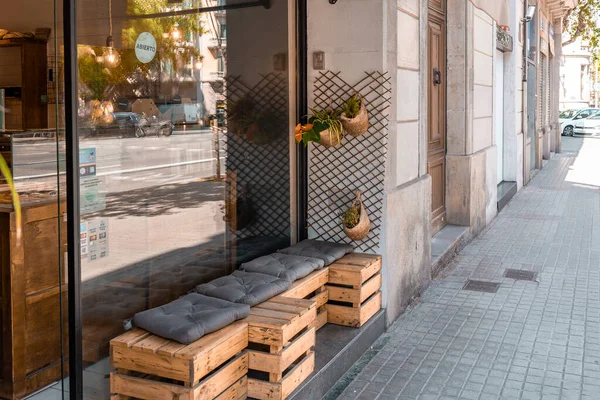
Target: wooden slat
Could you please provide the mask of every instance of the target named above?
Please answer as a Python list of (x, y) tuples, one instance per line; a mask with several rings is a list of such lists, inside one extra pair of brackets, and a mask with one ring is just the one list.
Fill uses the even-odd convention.
[(374, 262), (380, 261), (383, 256), (374, 254), (354, 253), (350, 253), (334, 263), (334, 265), (338, 263), (340, 264), (357, 265), (365, 267), (369, 265)]
[(183, 381), (190, 381), (191, 365), (191, 360), (181, 359), (153, 354), (145, 353), (124, 347), (114, 346), (110, 349), (114, 368), (121, 368), (126, 370), (135, 371), (178, 380)]
[(229, 340), (229, 338), (247, 329), (247, 323), (243, 321), (238, 321), (217, 331), (207, 335), (192, 343), (186, 346), (174, 354), (176, 358), (189, 359), (196, 359), (202, 357), (206, 352), (210, 351), (215, 347)]
[(255, 306), (253, 308), (267, 309), (270, 310), (284, 312), (299, 314), (299, 315), (304, 313), (308, 311), (308, 307), (302, 307), (294, 305), (290, 305), (273, 302), (268, 301)]
[(311, 308), (308, 312), (300, 316), (292, 321), (287, 325), (283, 329), (283, 334), (282, 338), (284, 344), (285, 343), (292, 339), (294, 336), (303, 330), (307, 327), (311, 325), (316, 318), (316, 308)]
[(249, 337), (247, 324), (244, 329), (239, 331), (218, 345), (205, 352), (194, 359), (193, 372), (191, 379), (192, 385), (210, 373), (231, 358), (248, 347), (248, 339)]
[(272, 302), (283, 304), (287, 304), (296, 305), (300, 307), (306, 308), (310, 308), (315, 307), (315, 303), (310, 300), (306, 299), (298, 299), (287, 297), (280, 296), (276, 296), (276, 297), (270, 299), (269, 302), (274, 303)]
[(173, 341), (169, 341), (169, 342), (161, 347), (157, 350), (157, 354), (167, 356), (173, 357), (175, 353), (183, 349), (186, 345)]
[(355, 289), (347, 287), (343, 287), (328, 285), (326, 286), (329, 293), (329, 300), (352, 303), (356, 303), (360, 304), (367, 299), (381, 287), (382, 279), (381, 274), (377, 274), (362, 285), (360, 289)]
[(265, 317), (265, 318), (284, 319), (290, 321), (297, 317), (298, 315), (294, 313), (281, 312), (272, 310), (253, 307), (250, 312), (250, 315)]
[(235, 399), (240, 398), (240, 391), (246, 392), (245, 387), (246, 383), (245, 378), (248, 371), (248, 354), (243, 353), (225, 365), (207, 379), (199, 383), (192, 388), (149, 379), (134, 377), (113, 372), (111, 374), (111, 393), (120, 395), (149, 400), (177, 399), (181, 400), (204, 399), (213, 399), (220, 395), (222, 399), (231, 398)]
[(193, 398), (205, 400), (213, 399), (233, 385), (242, 378), (248, 374), (248, 354), (244, 352), (221, 368), (218, 372), (208, 378), (193, 389)]
[(137, 328), (135, 328), (111, 340), (110, 343), (111, 346), (124, 347), (130, 347), (134, 344), (143, 339), (151, 335), (152, 334), (144, 330)]
[(378, 292), (369, 299), (361, 306), (357, 308), (328, 304), (326, 305), (327, 311), (328, 323), (346, 326), (359, 327), (369, 320), (371, 317), (381, 309), (381, 292)]
[(287, 297), (303, 299), (310, 294), (315, 291), (320, 287), (325, 285), (328, 282), (329, 270), (327, 267), (312, 273), (306, 277), (295, 282), (290, 289), (280, 295), (283, 297)]
[(327, 303), (328, 299), (329, 299), (329, 295), (327, 289), (322, 292), (317, 294), (313, 297), (310, 300), (315, 301), (316, 305), (317, 308), (322, 306)]
[(249, 326), (278, 329), (282, 329), (285, 325), (289, 323), (289, 320), (270, 318), (260, 316), (256, 315), (249, 315), (245, 320), (249, 325)]
[(190, 388), (186, 388), (182, 386), (124, 375), (119, 374), (115, 372), (111, 372), (110, 377), (110, 387), (111, 393), (121, 396), (128, 396), (146, 400), (170, 399), (191, 400)]
[(331, 265), (330, 268), (328, 284), (334, 284), (350, 286), (356, 286), (361, 284), (361, 274), (360, 269), (355, 266), (348, 266), (351, 268), (338, 268), (338, 265)]
[(316, 331), (313, 327), (302, 334), (288, 346), (282, 350), (280, 354), (271, 354), (264, 352), (252, 350), (248, 350), (249, 358), (249, 369), (272, 373), (282, 373), (296, 360), (304, 353), (311, 349), (315, 345)]
[(261, 400), (282, 400), (281, 384), (272, 383), (255, 379), (248, 378), (248, 397), (251, 398)]
[(246, 376), (244, 376), (221, 394), (214, 400), (238, 400), (247, 398), (248, 390), (248, 380)]
[(313, 321), (312, 327), (313, 327), (317, 330), (321, 329), (324, 325), (326, 325), (328, 321), (327, 316), (327, 312), (326, 307), (325, 309), (317, 314), (317, 318)]
[(257, 326), (250, 324), (248, 331), (248, 338), (249, 342), (255, 343), (259, 343), (271, 346), (283, 346), (284, 342), (283, 343), (282, 332), (281, 330), (278, 331), (273, 329)]
[(314, 370), (315, 352), (310, 352), (307, 356), (290, 371), (283, 379), (281, 386), (281, 393), (283, 399), (287, 398)]
[(148, 353), (156, 353), (159, 348), (171, 342), (170, 340), (155, 335), (151, 335), (139, 341), (131, 346), (132, 349)]

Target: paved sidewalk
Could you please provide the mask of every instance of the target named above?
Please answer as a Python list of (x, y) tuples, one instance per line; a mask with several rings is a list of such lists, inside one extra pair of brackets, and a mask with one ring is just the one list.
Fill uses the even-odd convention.
[[(447, 269), (427, 289), (418, 303), (397, 320), (380, 340), (380, 344), (386, 343), (338, 398), (347, 399), (600, 399), (600, 139), (579, 139), (565, 138), (564, 145), (566, 152), (555, 156), (511, 202), (482, 234), (467, 246)], [(467, 278), (500, 282), (500, 289), (494, 294), (462, 290)], [(502, 277), (506, 268), (538, 272), (537, 282), (515, 280)]]

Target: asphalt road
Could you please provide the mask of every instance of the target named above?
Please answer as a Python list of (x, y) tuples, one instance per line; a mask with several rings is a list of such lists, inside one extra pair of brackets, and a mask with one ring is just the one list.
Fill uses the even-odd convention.
[[(95, 149), (97, 159), (96, 164), (96, 176), (103, 179), (106, 190), (109, 194), (160, 185), (167, 183), (183, 182), (195, 179), (215, 177), (216, 171), (216, 154), (213, 134), (209, 131), (198, 131), (194, 133), (178, 134), (168, 137), (85, 139), (80, 141), (80, 149)], [(57, 144), (53, 139), (41, 140), (24, 139), (14, 144), (13, 157), (13, 172), (17, 182), (30, 183), (56, 183), (57, 153), (61, 171), (64, 177), (65, 165), (65, 153), (64, 142)], [(224, 161), (224, 137), (221, 136), (220, 145), (221, 160), (222, 166)]]

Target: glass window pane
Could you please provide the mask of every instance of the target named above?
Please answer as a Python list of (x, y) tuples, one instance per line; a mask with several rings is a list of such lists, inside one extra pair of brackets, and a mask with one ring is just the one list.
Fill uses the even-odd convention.
[[(98, 2), (78, 1), (79, 132), (80, 212), (84, 358), (89, 374), (84, 375), (84, 386), (98, 389), (99, 397), (108, 399), (108, 387), (97, 388), (95, 371), (105, 372), (109, 341), (131, 327), (130, 319), (139, 312), (166, 304), (201, 284), (232, 272), (242, 263), (291, 244), (290, 158), (290, 109), (296, 109), (291, 101), (288, 74), (288, 2), (276, 0), (269, 9), (253, 1), (190, 0), (175, 3), (167, 0), (102, 0)], [(208, 12), (202, 9), (219, 6), (227, 9)]]

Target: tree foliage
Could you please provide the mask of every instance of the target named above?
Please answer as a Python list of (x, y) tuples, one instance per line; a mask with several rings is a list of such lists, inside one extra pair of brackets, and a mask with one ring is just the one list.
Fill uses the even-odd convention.
[(563, 33), (568, 34), (569, 38), (562, 43), (563, 47), (572, 43), (580, 38), (589, 42), (590, 50), (596, 50), (600, 42), (600, 29), (596, 26), (600, 16), (600, 0), (579, 0), (577, 6), (568, 12), (564, 20), (563, 29)]
[[(80, 87), (80, 95), (85, 98), (102, 100), (131, 93), (114, 93), (117, 86), (129, 85), (132, 91), (139, 80), (160, 79), (160, 74), (165, 72), (173, 77), (177, 77), (179, 73), (193, 61), (198, 61), (202, 59), (200, 51), (195, 44), (196, 37), (204, 33), (202, 17), (198, 14), (181, 16), (157, 18), (134, 18), (125, 22), (122, 31), (115, 33), (121, 40), (123, 48), (114, 50), (119, 54), (120, 61), (115, 67), (108, 68), (100, 61), (107, 51), (107, 47), (95, 46), (79, 46), (78, 56)], [(173, 4), (169, 4), (167, 0), (127, 0), (127, 15), (133, 15), (138, 16), (150, 14), (164, 13), (173, 10)], [(156, 56), (151, 62), (144, 64), (138, 61), (133, 50), (138, 36), (143, 32), (150, 32), (155, 38), (157, 43)]]

